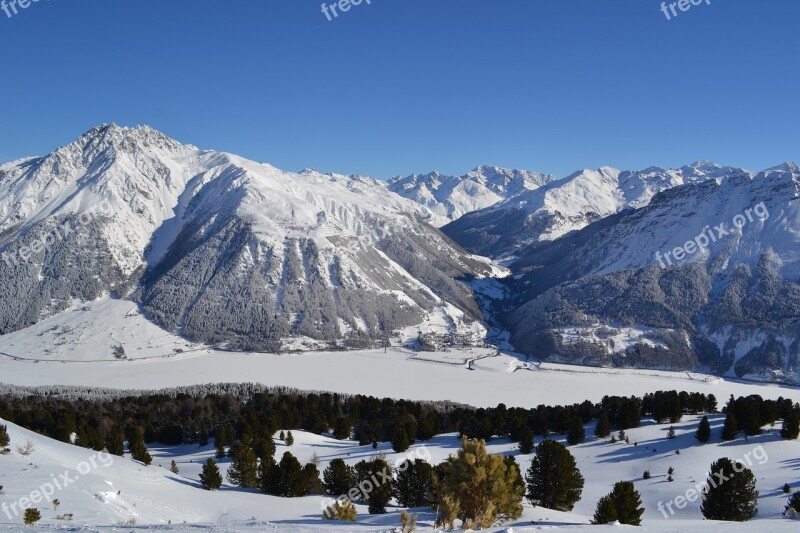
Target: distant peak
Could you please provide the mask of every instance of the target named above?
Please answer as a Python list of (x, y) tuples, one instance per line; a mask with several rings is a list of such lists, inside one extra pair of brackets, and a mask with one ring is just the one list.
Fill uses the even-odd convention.
[(766, 169), (766, 171), (776, 171), (796, 173), (800, 173), (800, 166), (796, 163), (792, 161), (788, 161), (788, 162)]

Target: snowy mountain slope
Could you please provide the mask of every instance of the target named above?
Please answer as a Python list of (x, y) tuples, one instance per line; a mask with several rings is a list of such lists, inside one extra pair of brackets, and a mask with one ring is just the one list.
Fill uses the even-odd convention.
[[(12, 452), (0, 460), (0, 482), (5, 486), (0, 501), (7, 504), (8, 513), (0, 512), (0, 529), (22, 530), (21, 519), (10, 507), (65, 474), (72, 482), (50, 495), (62, 502), (55, 512), (48, 500), (33, 504), (42, 513), (42, 521), (29, 531), (98, 531), (110, 529), (134, 530), (144, 528), (171, 531), (293, 531), (324, 532), (363, 531), (368, 533), (390, 531), (399, 524), (399, 508), (391, 506), (386, 515), (369, 515), (365, 506), (359, 504), (357, 522), (351, 525), (322, 521), (320, 514), (323, 497), (277, 498), (224, 485), (221, 491), (211, 492), (199, 488), (200, 465), (214, 454), (214, 447), (152, 445), (153, 465), (145, 467), (127, 457), (110, 457), (44, 437), (8, 423)], [(620, 526), (589, 526), (597, 500), (619, 480), (633, 481), (645, 509), (643, 525), (636, 531), (684, 531), (701, 526), (710, 531), (796, 530), (797, 524), (780, 517), (786, 498), (779, 488), (785, 483), (798, 484), (796, 443), (780, 440), (769, 427), (761, 436), (721, 444), (716, 436), (722, 423), (721, 415), (711, 416), (714, 437), (709, 444), (701, 445), (692, 437), (700, 417), (688, 416), (675, 425), (677, 436), (672, 440), (666, 440), (667, 425), (647, 423), (626, 432), (632, 444), (587, 438), (586, 442), (569, 448), (586, 480), (582, 497), (571, 514), (525, 505), (522, 518), (491, 530), (497, 531), (531, 531), (551, 526), (572, 531), (618, 530)], [(705, 480), (710, 463), (721, 456), (748, 461), (757, 478), (759, 515), (749, 524), (726, 524), (702, 520), (697, 500), (665, 516), (657, 509)], [(278, 456), (288, 450), (304, 464), (317, 455), (322, 470), (332, 458), (341, 458), (350, 464), (373, 457), (373, 447), (297, 431), (291, 448), (276, 440)], [(445, 434), (415, 445), (405, 454), (395, 454), (387, 443), (380, 443), (378, 451), (393, 463), (409, 454), (436, 464), (446, 459), (458, 446), (457, 434)], [(513, 442), (500, 438), (488, 442), (489, 452), (513, 456), (525, 471), (533, 456), (520, 454)], [(420, 531), (433, 532), (433, 513), (428, 509), (419, 509)], [(13, 449), (29, 440), (34, 445), (34, 452), (25, 458)], [(181, 470), (176, 476), (166, 469), (173, 459)], [(665, 481), (667, 468), (674, 467), (674, 482)], [(652, 472), (649, 481), (641, 478), (645, 470)], [(72, 514), (71, 520), (55, 518)], [(227, 459), (220, 465), (224, 474)], [(591, 436), (591, 425), (585, 430)]]
[(684, 184), (724, 176), (741, 170), (705, 162), (697, 162), (679, 169), (669, 170), (653, 167), (640, 171), (622, 171), (610, 167), (579, 171), (561, 180), (551, 182), (537, 189), (529, 191), (485, 209), (468, 214), (444, 227), (442, 231), (473, 252), (495, 257), (508, 256), (527, 243), (552, 240), (620, 211), (645, 206), (656, 193)]
[[(110, 290), (126, 294), (128, 286), (141, 285), (138, 295), (147, 312), (166, 327), (200, 341), (229, 342), (230, 346), (276, 348), (287, 335), (304, 335), (324, 341), (380, 337), (395, 328), (419, 324), (432, 313), (446, 315), (456, 331), (481, 315), (468, 287), (456, 279), (492, 274), (491, 264), (470, 256), (425, 222), (431, 214), (419, 204), (387, 192), (384, 184), (367, 178), (320, 174), (312, 171), (288, 173), (229, 154), (203, 150), (181, 144), (148, 127), (126, 128), (108, 125), (90, 131), (75, 142), (44, 158), (24, 160), (0, 166), (0, 208), (3, 258), (9, 267), (0, 274), (0, 333), (17, 330), (72, 305), (74, 300), (91, 300)], [(68, 232), (55, 233), (67, 223)]]
[(435, 172), (423, 175), (414, 175), (392, 178), (388, 183), (389, 189), (426, 207), (439, 218), (440, 226), (457, 219), (467, 213), (488, 207), (540, 187), (555, 180), (555, 176), (522, 170), (514, 170), (482, 165), (462, 176), (448, 176)]
[[(800, 224), (800, 170), (792, 163), (757, 173), (738, 173), (669, 189), (656, 195), (647, 207), (608, 218), (551, 243), (535, 243), (521, 250), (519, 260), (511, 266), (516, 273), (514, 310), (504, 315), (516, 347), (545, 358), (558, 354), (562, 359), (631, 365), (655, 365), (689, 369), (701, 364), (719, 371), (763, 379), (783, 379), (796, 383), (800, 377)], [(664, 349), (639, 343), (634, 349), (610, 350), (600, 337), (613, 335), (623, 326), (658, 328), (646, 336)], [(565, 330), (577, 328), (585, 330), (581, 342), (565, 342)]]

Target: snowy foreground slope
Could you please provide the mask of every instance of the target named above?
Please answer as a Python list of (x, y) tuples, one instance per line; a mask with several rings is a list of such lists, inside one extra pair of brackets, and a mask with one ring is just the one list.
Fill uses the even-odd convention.
[[(365, 506), (358, 505), (358, 521), (350, 526), (321, 520), (321, 510), (326, 500), (316, 495), (293, 499), (277, 498), (224, 485), (218, 493), (201, 490), (198, 479), (201, 463), (214, 454), (213, 446), (184, 445), (179, 447), (151, 446), (155, 462), (148, 468), (127, 458), (111, 457), (48, 439), (9, 423), (12, 446), (30, 441), (36, 450), (25, 458), (15, 451), (0, 458), (0, 505), (8, 504), (0, 514), (0, 530), (15, 531), (132, 531), (155, 528), (168, 531), (210, 531), (391, 532), (399, 524), (399, 508), (391, 506), (387, 515), (369, 516)], [(598, 526), (588, 525), (597, 500), (618, 480), (632, 480), (641, 494), (645, 511), (643, 527), (631, 531), (683, 531), (697, 527), (714, 532), (771, 530), (778, 531), (796, 530), (799, 523), (780, 518), (786, 498), (779, 489), (786, 481), (796, 487), (800, 484), (797, 442), (781, 441), (771, 428), (759, 437), (722, 444), (698, 445), (691, 435), (699, 417), (687, 417), (676, 426), (678, 438), (665, 440), (666, 428), (645, 421), (643, 427), (629, 430), (630, 445), (589, 438), (585, 444), (570, 447), (587, 482), (581, 500), (571, 514), (526, 506), (522, 518), (495, 530), (531, 531), (539, 529), (598, 530)], [(759, 517), (749, 524), (730, 524), (702, 521), (697, 501), (667, 518), (658, 510), (658, 502), (667, 503), (704, 479), (709, 463), (722, 456), (738, 459), (749, 457), (760, 490)], [(322, 470), (332, 458), (341, 457), (351, 465), (374, 454), (372, 447), (296, 431), (294, 446), (288, 447), (276, 439), (278, 456), (289, 450), (304, 464), (316, 454)], [(49, 497), (61, 501), (56, 512), (45, 502), (36, 503), (43, 519), (35, 528), (24, 528), (11, 506), (55, 478), (73, 480)], [(408, 456), (423, 458), (435, 464), (443, 460), (459, 446), (456, 434), (441, 435), (400, 455), (383, 443), (379, 449), (391, 463)], [(533, 456), (522, 456), (507, 439), (498, 439), (489, 443), (490, 452), (514, 455), (524, 471)], [(432, 511), (418, 508), (420, 531), (434, 531)], [(177, 476), (166, 469), (173, 459), (181, 470)], [(722, 423), (721, 414), (712, 418), (715, 436)], [(666, 482), (666, 469), (675, 468), (675, 482)], [(642, 471), (651, 470), (652, 479), (642, 480)], [(71, 520), (55, 519), (71, 513)]]

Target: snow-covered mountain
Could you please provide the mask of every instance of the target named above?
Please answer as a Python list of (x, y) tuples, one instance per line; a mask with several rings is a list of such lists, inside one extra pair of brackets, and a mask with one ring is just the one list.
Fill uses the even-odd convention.
[(552, 242), (535, 242), (520, 250), (518, 259), (511, 267), (518, 277), (513, 284), (514, 303), (504, 317), (514, 345), (532, 355), (607, 364), (692, 368), (701, 365), (722, 372), (762, 379), (800, 380), (800, 167), (791, 162), (759, 173), (737, 172), (722, 177), (697, 181), (657, 193), (646, 207), (614, 215)]
[(742, 170), (706, 162), (698, 162), (678, 169), (667, 170), (653, 167), (640, 171), (623, 171), (610, 167), (603, 167), (597, 170), (582, 170), (560, 180), (548, 183), (534, 190), (530, 190), (487, 208), (467, 214), (444, 227), (443, 231), (470, 251), (494, 257), (512, 256), (518, 248), (532, 242), (555, 239), (622, 210), (646, 206), (655, 193), (681, 185), (741, 172)]
[(389, 189), (426, 207), (439, 218), (433, 219), (442, 225), (459, 218), (467, 213), (485, 208), (536, 189), (555, 180), (555, 176), (523, 170), (515, 170), (489, 166), (480, 166), (463, 176), (449, 176), (434, 172), (422, 175), (412, 175), (405, 177), (395, 177), (388, 182)]
[(415, 326), (427, 319), (453, 330), (478, 331), (473, 323), (481, 314), (470, 290), (457, 279), (488, 275), (494, 267), (471, 256), (425, 222), (431, 214), (419, 204), (387, 192), (384, 183), (372, 179), (313, 172), (289, 173), (233, 155), (186, 146), (148, 127), (124, 128), (105, 124), (46, 157), (21, 160), (0, 166), (0, 249), (6, 267), (0, 274), (0, 332), (15, 331), (72, 305), (74, 300), (90, 300), (110, 290), (124, 295), (130, 287), (156, 323), (195, 340), (230, 343), (232, 347), (275, 348), (284, 337), (301, 335), (322, 341), (376, 339), (397, 328)]

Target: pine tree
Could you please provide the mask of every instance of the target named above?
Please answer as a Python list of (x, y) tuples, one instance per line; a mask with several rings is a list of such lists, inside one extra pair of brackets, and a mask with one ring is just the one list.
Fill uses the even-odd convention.
[(734, 440), (737, 436), (739, 431), (738, 427), (738, 423), (736, 417), (730, 408), (727, 413), (721, 436), (723, 441), (729, 441)]
[(797, 439), (800, 434), (800, 410), (796, 407), (789, 410), (789, 411), (783, 420), (780, 434), (783, 439), (792, 440)]
[(391, 483), (392, 473), (391, 468), (385, 460), (381, 459), (375, 459), (370, 462), (370, 469), (373, 474), (373, 481), (378, 480), (378, 486), (373, 486), (367, 497), (369, 514), (386, 514), (386, 506), (391, 499), (392, 495), (392, 487)]
[(392, 447), (394, 451), (400, 453), (406, 451), (410, 446), (410, 442), (407, 434), (404, 428), (399, 428), (395, 433), (392, 442)]
[(342, 501), (337, 500), (323, 511), (323, 519), (328, 520), (347, 521), (356, 522), (357, 512), (355, 506), (350, 500), (346, 499)]
[(10, 443), (10, 439), (7, 430), (7, 426), (3, 425), (0, 425), (0, 448), (8, 447)]
[(488, 528), (498, 521), (516, 519), (523, 513), (521, 501), (524, 494), (524, 487), (518, 483), (518, 471), (508, 464), (501, 455), (488, 455), (483, 439), (472, 440), (462, 437), (461, 446), (456, 455), (451, 455), (441, 467), (441, 476), (435, 476), (434, 481), (440, 512), (437, 522), (449, 522), (453, 516), (460, 518), (464, 524), (464, 529), (473, 528)]
[(106, 449), (109, 454), (122, 457), (124, 454), (124, 435), (122, 430), (119, 426), (115, 426), (107, 436), (105, 444)]
[(283, 497), (298, 497), (306, 495), (306, 477), (303, 472), (303, 468), (299, 461), (289, 452), (286, 451), (277, 466), (269, 473), (275, 477), (274, 484), (277, 490), (272, 494)]
[(712, 464), (710, 468), (710, 475), (707, 481), (707, 486), (704, 492), (701, 510), (705, 518), (711, 520), (738, 521), (746, 521), (755, 517), (757, 513), (757, 504), (758, 492), (756, 488), (756, 481), (752, 472), (740, 463), (734, 464), (729, 458), (722, 458)]
[(292, 446), (294, 443), (294, 438), (292, 434), (291, 430), (289, 430), (286, 436), (285, 443), (288, 446)]
[(34, 508), (27, 508), (24, 513), (23, 518), (24, 524), (29, 526), (35, 524), (41, 519), (41, 515), (38, 509)]
[(258, 469), (258, 463), (256, 455), (250, 447), (240, 443), (236, 443), (232, 448), (232, 460), (227, 472), (228, 481), (233, 485), (243, 488), (252, 488), (257, 487)]
[(533, 451), (534, 443), (534, 434), (531, 428), (526, 426), (521, 432), (520, 438), (519, 449), (521, 454), (525, 455), (529, 454)]
[(595, 428), (594, 435), (599, 438), (607, 438), (611, 433), (611, 422), (607, 414), (603, 412), (598, 419), (597, 423)]
[(676, 436), (676, 432), (674, 426), (670, 426), (670, 427), (667, 434), (668, 439), (674, 439)]
[(800, 491), (796, 491), (795, 493), (791, 495), (787, 502), (785, 509), (784, 514), (790, 510), (788, 509), (793, 509), (797, 512), (800, 512)]
[(640, 494), (636, 491), (632, 482), (626, 481), (617, 482), (609, 496), (612, 501), (616, 510), (617, 520), (622, 524), (637, 526), (641, 524), (641, 518), (645, 510), (640, 506), (642, 505)]
[(219, 489), (222, 483), (222, 478), (219, 469), (213, 459), (208, 458), (202, 469), (200, 476), (201, 485), (204, 489), (213, 491)]
[(582, 421), (579, 417), (573, 417), (570, 423), (569, 429), (567, 435), (567, 442), (571, 445), (575, 445), (584, 442), (585, 438), (585, 432), (584, 425)]
[(433, 503), (432, 484), (433, 467), (425, 461), (421, 459), (415, 459), (413, 462), (407, 459), (397, 467), (397, 473), (393, 483), (393, 495), (401, 506), (409, 508), (423, 507)]
[(328, 466), (323, 472), (323, 482), (327, 494), (336, 497), (347, 494), (356, 484), (355, 474), (353, 468), (346, 464), (343, 459), (339, 458), (332, 459)]
[(138, 431), (135, 436), (133, 441), (130, 445), (130, 451), (132, 459), (142, 462), (145, 466), (149, 466), (152, 462), (152, 458), (148, 451), (147, 447), (146, 447), (142, 433)]
[(572, 510), (575, 504), (580, 498), (584, 484), (584, 479), (578, 469), (574, 458), (564, 446), (557, 442), (550, 440), (545, 440), (537, 446), (535, 455), (526, 476), (527, 490), (527, 497), (532, 504), (550, 509), (568, 512)]
[(695, 436), (698, 441), (702, 443), (706, 443), (710, 440), (711, 434), (711, 427), (707, 416), (704, 416), (701, 420), (696, 431)]
[(783, 487), (783, 492), (784, 494), (788, 494), (791, 493), (791, 486), (788, 484), (790, 483), (785, 483)]
[(325, 494), (325, 488), (320, 477), (320, 473), (317, 465), (312, 462), (307, 464), (303, 468), (303, 475), (305, 480), (306, 494), (315, 495), (320, 495)]
[(171, 463), (170, 467), (170, 471), (174, 474), (179, 474), (179, 469), (175, 460), (172, 460)]
[(618, 518), (616, 507), (609, 494), (602, 497), (598, 502), (592, 523), (598, 525), (611, 523), (617, 521), (617, 516)]

